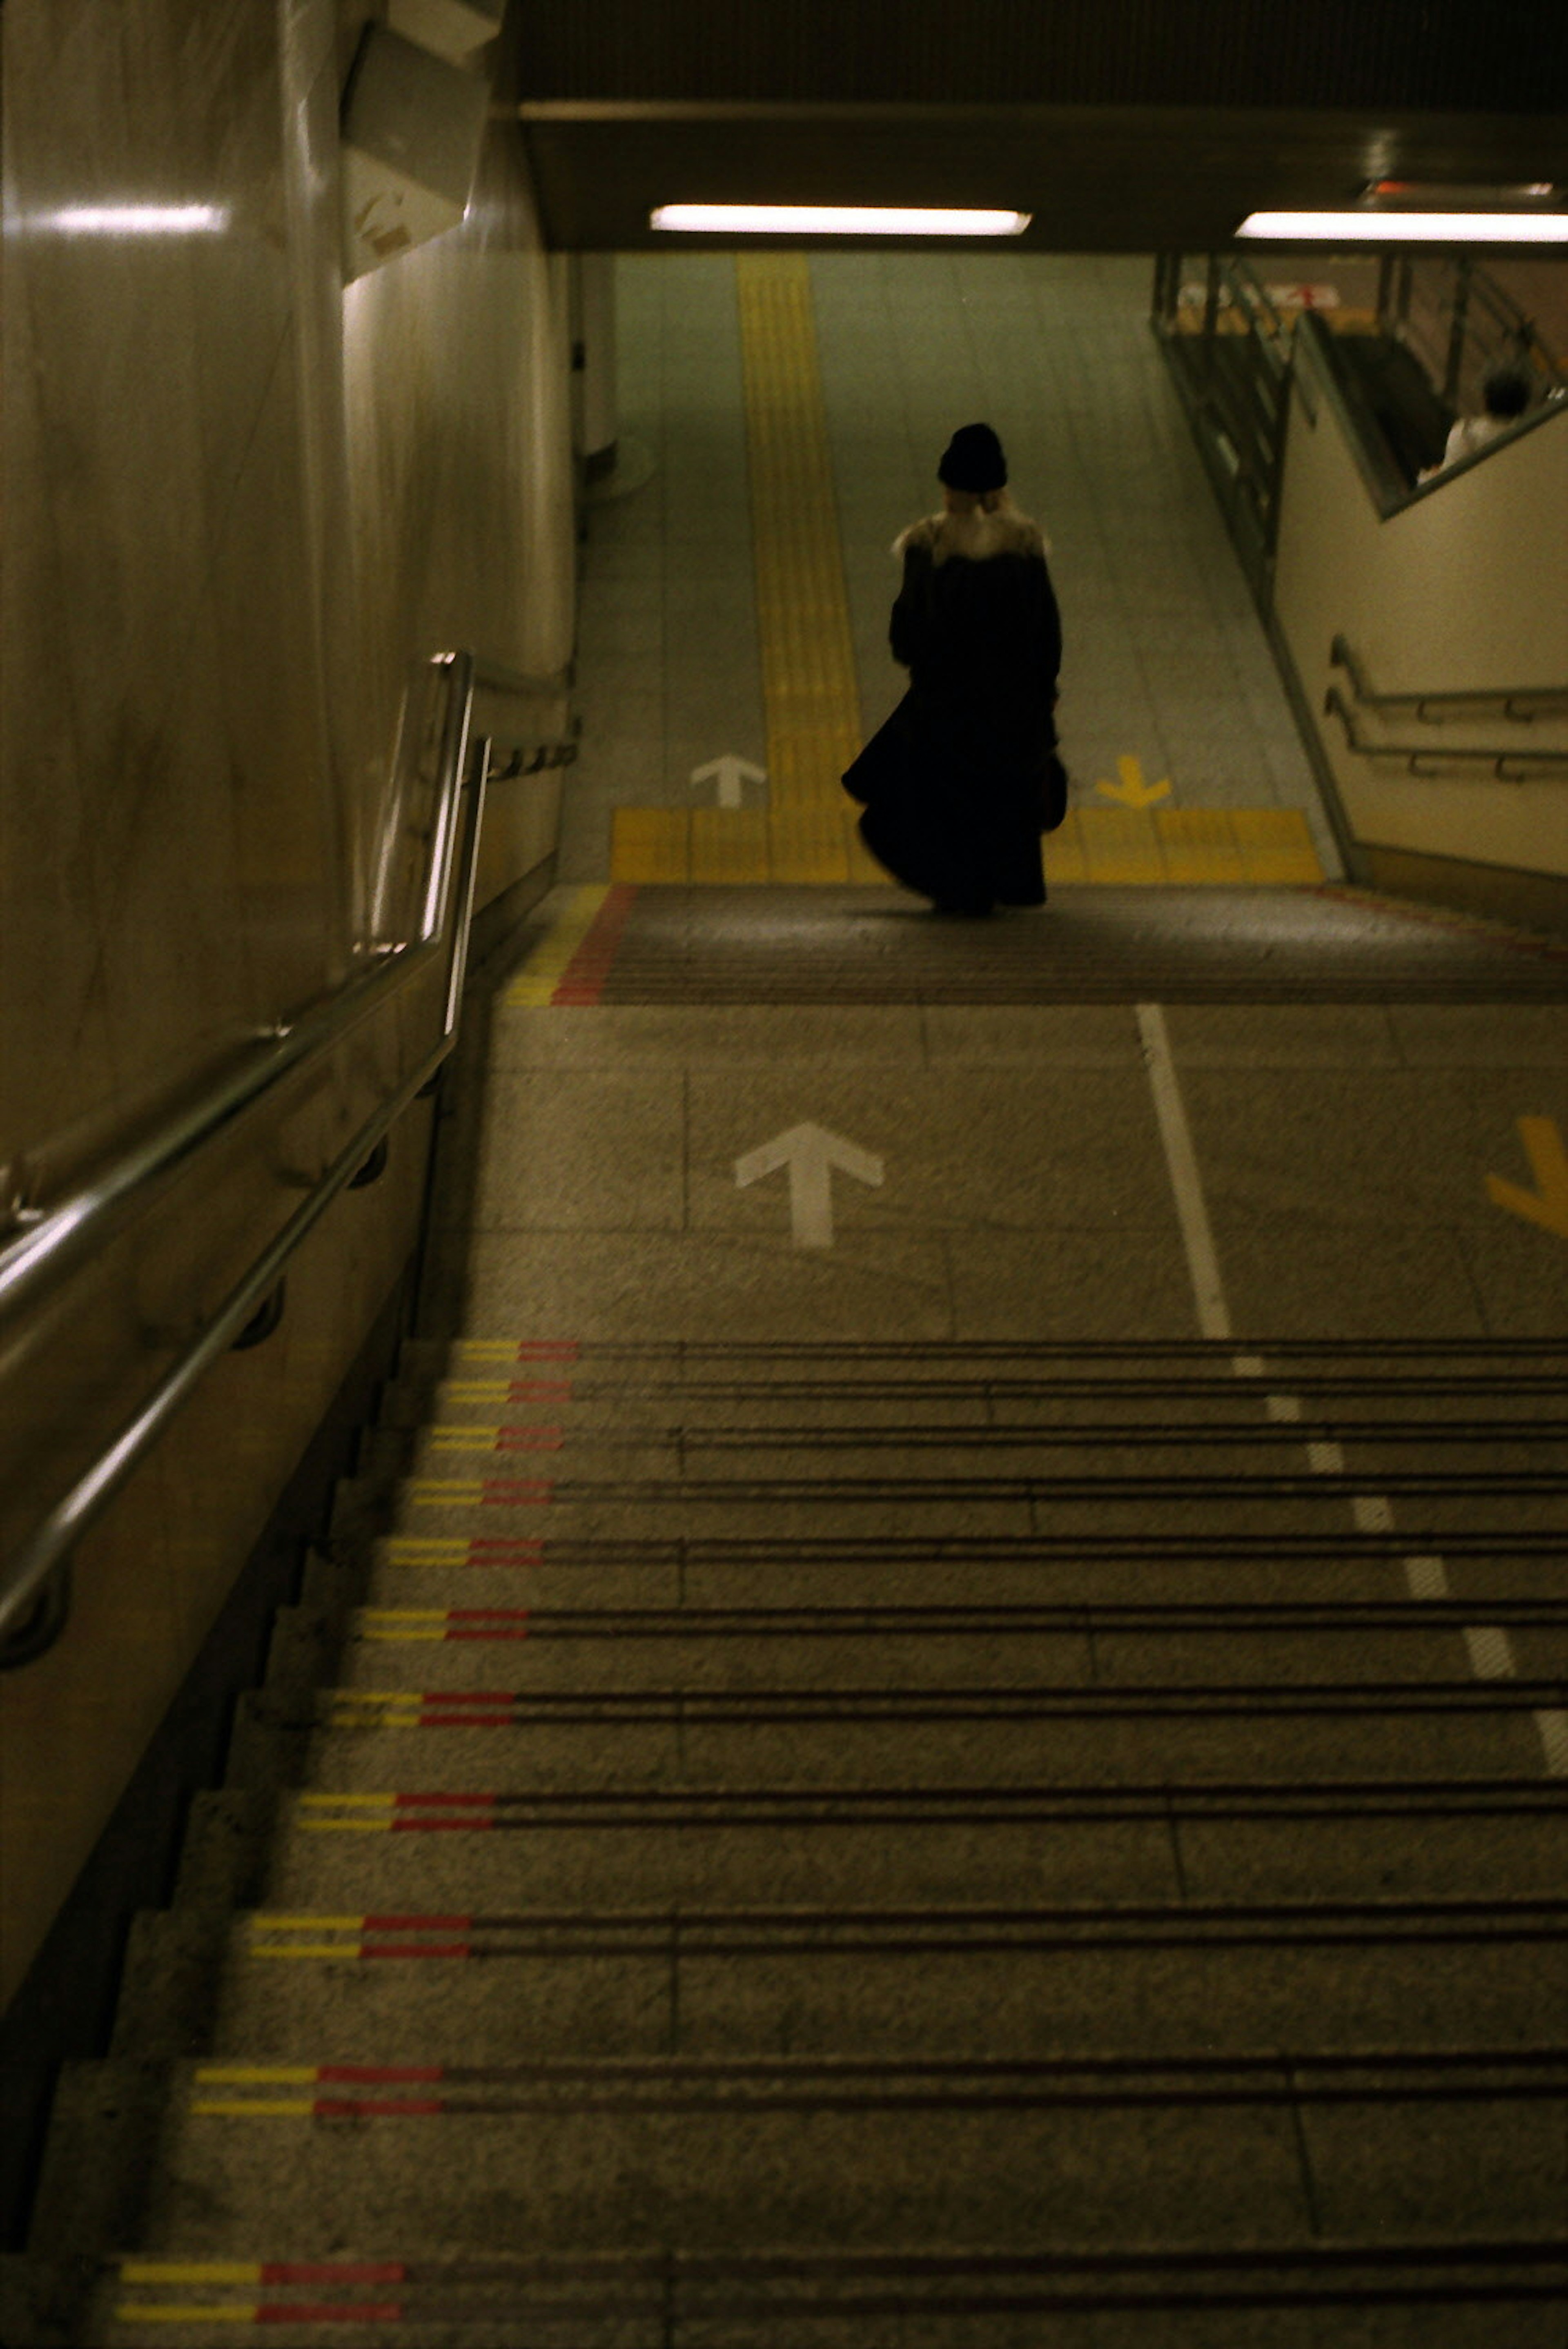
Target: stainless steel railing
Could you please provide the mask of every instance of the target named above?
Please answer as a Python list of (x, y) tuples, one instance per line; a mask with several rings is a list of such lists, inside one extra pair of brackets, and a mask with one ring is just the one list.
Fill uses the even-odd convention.
[[(431, 815), (412, 826), (406, 805), (389, 805), (369, 949), (374, 961), (299, 1019), (261, 1040), (240, 1062), (47, 1208), (13, 1207), (17, 1234), (0, 1252), (0, 1340), (14, 1342), (127, 1224), (261, 1103), (337, 1050), (358, 1026), (432, 965), (446, 964), (439, 1031), (310, 1185), (307, 1195), (99, 1450), (90, 1466), (72, 1477), (0, 1567), (0, 1665), (31, 1661), (57, 1638), (67, 1614), (69, 1555), (219, 1358), (276, 1287), (290, 1258), (450, 1052), (455, 1037), (465, 968), (489, 747), (470, 741), (476, 691), (536, 697), (564, 691), (563, 679), (532, 680), (462, 652), (441, 655), (429, 667), (445, 691)], [(389, 879), (391, 856), (412, 834), (418, 865), (411, 890), (398, 892)], [(380, 934), (400, 908), (410, 934), (400, 938)]]
[(1529, 687), (1386, 692), (1376, 690), (1361, 660), (1344, 635), (1335, 635), (1330, 646), (1330, 665), (1345, 669), (1356, 706), (1382, 713), (1396, 711), (1426, 724), (1465, 723), (1493, 718), (1514, 724), (1568, 718), (1568, 684), (1552, 687)]

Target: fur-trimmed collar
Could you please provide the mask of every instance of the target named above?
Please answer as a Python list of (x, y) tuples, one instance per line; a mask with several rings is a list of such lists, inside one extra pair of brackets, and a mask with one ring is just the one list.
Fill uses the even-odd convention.
[(892, 553), (900, 561), (909, 550), (917, 545), (928, 548), (935, 564), (955, 556), (980, 561), (1003, 554), (1045, 556), (1050, 546), (1037, 524), (1015, 507), (1004, 491), (992, 512), (978, 508), (954, 514), (943, 510), (908, 527), (894, 543)]

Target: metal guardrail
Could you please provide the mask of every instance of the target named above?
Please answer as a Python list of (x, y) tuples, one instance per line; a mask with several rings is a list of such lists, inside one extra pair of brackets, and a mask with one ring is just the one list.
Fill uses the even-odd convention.
[(0, 1251), (0, 1335), (15, 1336), (121, 1228), (247, 1113), (312, 1064), (320, 1065), (363, 1022), (434, 962), (447, 965), (441, 1032), (416, 1067), (388, 1092), (309, 1190), (308, 1195), (100, 1451), (0, 1568), (0, 1666), (29, 1661), (54, 1642), (67, 1618), (69, 1555), (218, 1359), (275, 1289), (287, 1262), (416, 1095), (430, 1082), (453, 1045), (464, 974), (488, 755), (471, 756), (471, 725), (476, 691), (536, 696), (564, 691), (564, 679), (531, 680), (461, 651), (438, 657), (430, 668), (444, 672), (446, 688), (428, 854), (418, 888), (413, 936), (372, 946), (375, 962), (291, 1025), (260, 1042), (247, 1058), (49, 1209), (12, 1211), (20, 1234)]
[(1436, 747), (1402, 742), (1368, 740), (1361, 732), (1355, 715), (1335, 686), (1329, 687), (1324, 698), (1324, 712), (1340, 719), (1348, 749), (1369, 761), (1397, 761), (1411, 774), (1435, 780), (1461, 776), (1465, 769), (1484, 766), (1496, 780), (1519, 782), (1559, 773), (1568, 777), (1568, 747), (1552, 750), (1527, 750), (1492, 745)]
[(1568, 719), (1568, 686), (1410, 692), (1380, 692), (1374, 689), (1360, 660), (1344, 636), (1336, 634), (1330, 646), (1330, 664), (1345, 669), (1356, 707), (1380, 711), (1399, 711), (1427, 724), (1467, 722), (1496, 716), (1512, 723), (1529, 723), (1540, 719)]

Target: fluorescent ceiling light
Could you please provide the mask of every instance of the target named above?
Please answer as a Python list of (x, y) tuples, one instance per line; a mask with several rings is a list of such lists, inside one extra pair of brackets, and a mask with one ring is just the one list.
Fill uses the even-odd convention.
[(1033, 215), (1012, 211), (732, 204), (679, 203), (659, 207), (650, 213), (650, 227), (660, 231), (714, 234), (995, 237), (1021, 235)]
[(1235, 232), (1238, 238), (1272, 243), (1303, 241), (1323, 245), (1337, 242), (1431, 243), (1447, 244), (1568, 243), (1568, 212), (1449, 212), (1376, 209), (1366, 206), (1328, 211), (1251, 212)]
[(220, 233), (230, 226), (228, 208), (207, 205), (178, 205), (123, 204), (94, 207), (76, 207), (35, 216), (34, 225), (57, 233), (101, 235)]

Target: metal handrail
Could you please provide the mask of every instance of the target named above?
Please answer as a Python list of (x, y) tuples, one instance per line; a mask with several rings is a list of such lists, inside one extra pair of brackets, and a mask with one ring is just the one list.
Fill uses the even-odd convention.
[(1451, 746), (1439, 748), (1391, 741), (1370, 741), (1360, 733), (1354, 713), (1346, 705), (1336, 686), (1330, 686), (1324, 697), (1324, 712), (1339, 718), (1349, 750), (1370, 760), (1401, 761), (1411, 774), (1437, 781), (1454, 774), (1457, 768), (1485, 762), (1498, 781), (1521, 781), (1559, 771), (1568, 776), (1568, 745), (1557, 750), (1523, 750), (1504, 746)]
[(1372, 688), (1364, 667), (1345, 636), (1335, 634), (1330, 647), (1330, 664), (1345, 670), (1356, 706), (1376, 710), (1400, 710), (1428, 724), (1460, 722), (1470, 717), (1501, 717), (1516, 723), (1568, 717), (1568, 686), (1479, 688), (1427, 692), (1377, 692)]
[(283, 1268), (400, 1113), (434, 1074), (453, 1045), (466, 961), (487, 760), (469, 761), (471, 719), (476, 689), (537, 691), (538, 684), (460, 651), (440, 656), (431, 666), (448, 671), (448, 702), (441, 733), (431, 850), (418, 938), (379, 948), (377, 962), (325, 1000), (50, 1210), (0, 1253), (0, 1330), (29, 1315), (240, 1116), (301, 1069), (336, 1050), (364, 1019), (434, 958), (450, 957), (441, 1037), (418, 1067), (380, 1101), (289, 1219), (99, 1454), (0, 1571), (0, 1636), (23, 1617), (215, 1361), (278, 1282)]

